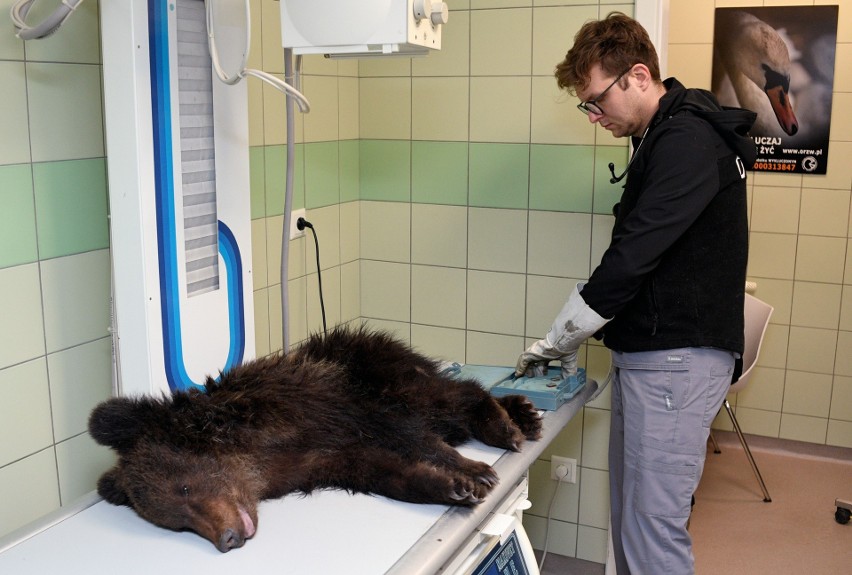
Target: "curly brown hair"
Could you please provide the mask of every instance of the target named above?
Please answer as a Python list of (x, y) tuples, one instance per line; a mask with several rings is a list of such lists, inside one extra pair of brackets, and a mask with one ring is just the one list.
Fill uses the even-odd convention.
[(586, 22), (576, 34), (573, 47), (568, 51), (564, 60), (557, 65), (555, 75), (559, 88), (567, 90), (570, 94), (575, 95), (577, 90), (582, 90), (589, 84), (591, 67), (599, 63), (603, 71), (610, 75), (615, 76), (640, 63), (648, 67), (654, 81), (661, 82), (658, 56), (646, 30), (635, 20), (620, 12), (611, 12), (604, 19)]

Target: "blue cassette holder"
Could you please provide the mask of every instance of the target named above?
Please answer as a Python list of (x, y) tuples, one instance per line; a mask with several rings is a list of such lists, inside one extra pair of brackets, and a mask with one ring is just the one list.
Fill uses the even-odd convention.
[(546, 410), (555, 410), (575, 396), (582, 389), (586, 382), (586, 373), (584, 368), (578, 368), (576, 374), (563, 379), (560, 367), (549, 367), (547, 375), (540, 377), (526, 377), (514, 378), (514, 368), (475, 365), (464, 365), (452, 375), (459, 378), (469, 378), (477, 381), (494, 396), (499, 397), (516, 394), (524, 395), (533, 402), (536, 408)]

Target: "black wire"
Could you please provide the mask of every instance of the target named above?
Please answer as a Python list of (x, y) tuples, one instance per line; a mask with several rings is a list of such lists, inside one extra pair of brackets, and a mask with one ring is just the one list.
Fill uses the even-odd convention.
[(318, 238), (313, 226), (305, 220), (303, 220), (305, 227), (310, 228), (314, 238), (315, 244), (316, 258), (318, 281), (319, 294), (322, 316), (324, 334), (327, 336), (327, 329), (326, 316), (322, 285), (320, 259), (320, 252)]

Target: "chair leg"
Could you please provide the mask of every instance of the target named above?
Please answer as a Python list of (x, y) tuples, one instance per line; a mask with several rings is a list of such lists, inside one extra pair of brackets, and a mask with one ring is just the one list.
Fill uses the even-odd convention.
[(732, 421), (733, 426), (751, 466), (761, 488), (764, 496), (764, 502), (771, 502), (771, 498), (758, 468), (746, 441), (733, 411), (727, 399), (725, 399), (723, 404)]
[(720, 448), (716, 439), (711, 429), (710, 434), (710, 439), (713, 445), (713, 453), (716, 454), (720, 454), (721, 452)]

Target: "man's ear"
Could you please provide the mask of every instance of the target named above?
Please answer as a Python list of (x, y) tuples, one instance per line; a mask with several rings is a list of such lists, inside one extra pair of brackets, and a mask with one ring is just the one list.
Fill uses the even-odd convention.
[(631, 70), (630, 74), (636, 86), (642, 90), (646, 90), (653, 85), (653, 78), (649, 70), (646, 65), (639, 63), (634, 65)]
[(108, 502), (114, 505), (120, 505), (131, 506), (130, 501), (125, 491), (119, 487), (117, 478), (118, 472), (117, 466), (102, 475), (98, 481), (97, 486), (97, 493)]
[(90, 434), (97, 443), (111, 447), (121, 453), (131, 450), (143, 434), (144, 430), (151, 425), (156, 425), (163, 408), (161, 403), (146, 397), (136, 398), (119, 397), (109, 399), (96, 407), (90, 415), (88, 426)]

